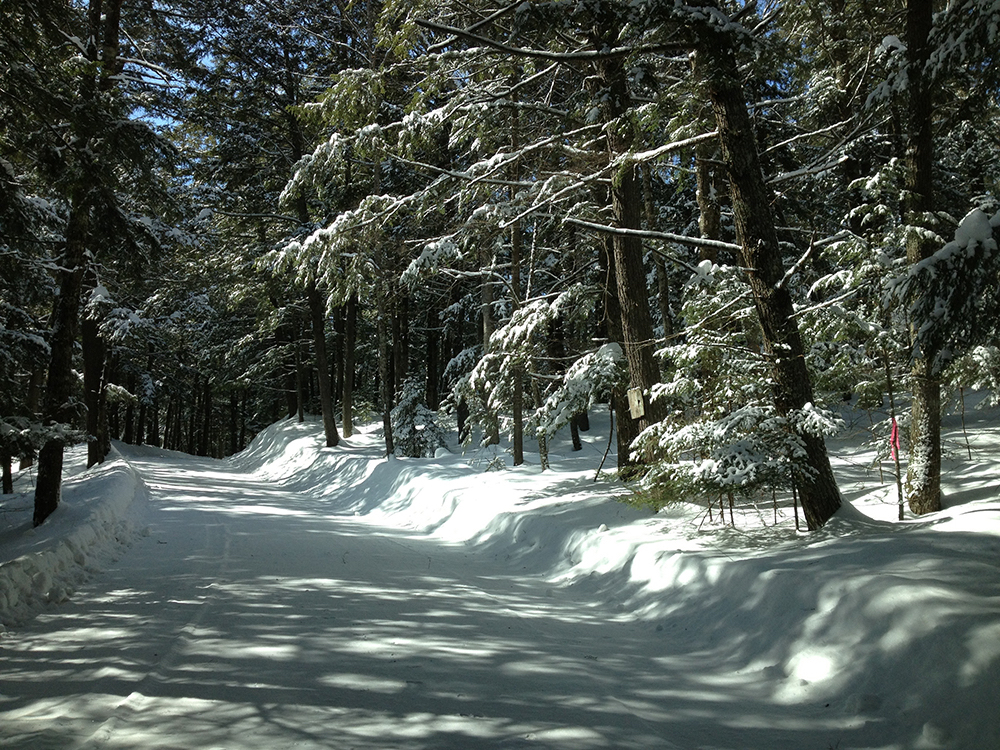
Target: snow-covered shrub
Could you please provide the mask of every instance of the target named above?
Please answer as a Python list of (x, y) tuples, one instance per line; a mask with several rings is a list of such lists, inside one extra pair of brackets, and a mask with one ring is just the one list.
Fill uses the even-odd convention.
[(399, 396), (398, 404), (392, 409), (391, 418), (396, 455), (416, 458), (423, 457), (433, 457), (437, 449), (447, 444), (444, 431), (438, 426), (436, 413), (427, 407), (424, 401), (425, 396), (422, 382), (416, 379), (407, 379)]
[(711, 501), (722, 495), (751, 496), (773, 487), (789, 486), (796, 476), (808, 470), (805, 464), (805, 446), (800, 436), (806, 434), (824, 436), (836, 434), (842, 427), (841, 421), (828, 412), (810, 405), (781, 416), (768, 401), (742, 406), (716, 420), (696, 420), (679, 428), (663, 423), (652, 426), (639, 435), (634, 445), (637, 450), (660, 458), (642, 480), (641, 491), (653, 506), (680, 499)]
[(960, 358), (955, 360), (945, 373), (945, 383), (955, 391), (966, 390), (986, 392), (987, 397), (977, 403), (977, 408), (991, 407), (1000, 404), (1000, 347), (993, 345), (977, 346)]
[(769, 363), (761, 348), (756, 318), (748, 291), (737, 269), (702, 263), (685, 288), (682, 311), (685, 328), (684, 342), (660, 350), (669, 374), (652, 394), (668, 403), (669, 418), (644, 430), (633, 443), (633, 451), (644, 457), (649, 467), (641, 482), (634, 502), (657, 508), (678, 500), (713, 503), (719, 496), (748, 497), (779, 487), (790, 487), (797, 473), (807, 471), (802, 434), (825, 435), (835, 433), (841, 425), (831, 414), (813, 406), (781, 415), (774, 406)]
[(939, 373), (957, 356), (977, 345), (985, 343), (984, 338), (995, 329), (1000, 310), (1000, 253), (995, 235), (1000, 227), (1000, 211), (991, 217), (978, 207), (966, 216), (955, 231), (953, 240), (946, 243), (930, 257), (908, 267), (905, 273), (890, 281), (886, 294), (886, 305), (908, 305), (908, 312), (915, 329), (913, 357), (921, 357), (926, 352), (933, 356), (932, 369)]
[(572, 364), (565, 374), (561, 385), (547, 398), (538, 415), (540, 429), (551, 435), (570, 422), (573, 417), (587, 410), (596, 403), (607, 403), (613, 391), (621, 388), (625, 381), (625, 360), (619, 344), (611, 343), (602, 346), (596, 351), (585, 354)]

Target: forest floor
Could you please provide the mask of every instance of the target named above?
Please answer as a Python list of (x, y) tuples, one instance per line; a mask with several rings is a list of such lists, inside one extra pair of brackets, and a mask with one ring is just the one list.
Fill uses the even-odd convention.
[(602, 414), (577, 454), (557, 440), (550, 471), (540, 472), (536, 454), (516, 470), (497, 448), (430, 459), (385, 459), (374, 427), (327, 450), (319, 423), (283, 421), (267, 429), (240, 455), (221, 461), (120, 444), (104, 466), (84, 472), (82, 451), (72, 450), (63, 503), (46, 524), (32, 530), (30, 471), (0, 508), (0, 716), (0, 746), (5, 750), (290, 748), (343, 750), (469, 748), (796, 750), (1000, 748), (1000, 414), (991, 410), (970, 415), (968, 449), (956, 416), (946, 423), (945, 511), (896, 522), (895, 481), (886, 464), (881, 478), (866, 440), (867, 416), (856, 416), (845, 438), (829, 442), (847, 505), (821, 532), (796, 532), (789, 508), (739, 507), (732, 526), (690, 504), (654, 514), (618, 502), (626, 490), (610, 475), (594, 480), (608, 437)]

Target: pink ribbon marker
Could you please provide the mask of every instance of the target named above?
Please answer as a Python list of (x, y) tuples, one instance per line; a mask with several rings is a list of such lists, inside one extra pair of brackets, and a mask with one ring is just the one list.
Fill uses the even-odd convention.
[(892, 427), (890, 439), (890, 446), (893, 460), (898, 462), (898, 453), (900, 449), (899, 432), (897, 422), (895, 417), (892, 417)]

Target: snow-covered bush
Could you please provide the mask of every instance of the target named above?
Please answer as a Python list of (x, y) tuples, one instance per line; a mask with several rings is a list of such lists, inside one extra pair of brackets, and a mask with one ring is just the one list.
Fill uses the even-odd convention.
[(649, 468), (640, 483), (635, 502), (657, 508), (675, 501), (713, 502), (721, 496), (748, 497), (792, 484), (798, 472), (807, 471), (802, 434), (825, 435), (836, 433), (841, 425), (831, 414), (812, 405), (783, 415), (774, 407), (768, 358), (761, 350), (757, 321), (747, 289), (738, 269), (704, 262), (692, 276), (684, 291), (682, 314), (685, 325), (685, 339), (658, 352), (667, 366), (667, 376), (652, 394), (669, 405), (669, 418), (644, 430), (633, 443), (633, 450), (647, 460)]
[(590, 353), (585, 354), (572, 364), (565, 374), (561, 385), (549, 395), (538, 414), (539, 428), (551, 436), (576, 416), (598, 403), (607, 403), (613, 391), (620, 390), (626, 379), (624, 354), (617, 343), (609, 343)]
[(890, 281), (886, 295), (886, 306), (908, 304), (908, 313), (915, 329), (913, 357), (929, 353), (933, 356), (932, 369), (939, 373), (957, 356), (979, 344), (994, 330), (1000, 311), (1000, 254), (994, 234), (1000, 227), (1000, 211), (992, 216), (977, 208), (970, 212), (961, 222), (955, 231), (953, 240), (946, 243), (930, 257), (908, 267), (905, 273)]
[(436, 413), (426, 406), (423, 384), (418, 379), (408, 379), (404, 384), (397, 404), (391, 412), (391, 418), (396, 455), (416, 458), (423, 457), (433, 457), (437, 449), (447, 444), (444, 431), (438, 425)]

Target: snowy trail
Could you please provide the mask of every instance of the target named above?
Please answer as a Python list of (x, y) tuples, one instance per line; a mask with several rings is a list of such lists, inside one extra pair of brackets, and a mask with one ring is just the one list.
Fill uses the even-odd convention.
[(635, 644), (637, 626), (615, 622), (613, 616), (458, 547), (398, 535), (349, 516), (329, 513), (338, 504), (278, 489), (209, 461), (159, 456), (152, 461), (137, 453), (129, 457), (150, 489), (149, 535), (138, 542), (118, 567), (78, 594), (69, 606), (39, 616), (37, 626), (7, 645), (3, 666), (4, 681), (20, 680), (25, 712), (7, 711), (4, 748), (214, 747), (399, 748), (538, 747), (671, 747), (655, 707), (621, 685), (662, 685), (664, 676)]
[[(145, 528), (128, 552), (59, 605), (40, 605), (40, 614), (0, 638), (0, 749), (11, 750), (302, 748), (431, 750), (469, 748), (796, 750), (846, 748), (982, 750), (1000, 741), (995, 708), (1000, 674), (1000, 587), (995, 564), (1000, 548), (1000, 517), (993, 464), (971, 463), (962, 474), (970, 498), (929, 524), (892, 525), (848, 516), (821, 533), (803, 536), (763, 528), (697, 533), (688, 509), (654, 518), (610, 500), (616, 486), (593, 484), (594, 455), (558, 456), (556, 470), (485, 473), (459, 455), (419, 461), (384, 461), (375, 435), (357, 436), (332, 452), (322, 448), (317, 426), (284, 422), (266, 430), (242, 456), (223, 462), (137, 447), (121, 447), (126, 459), (79, 486), (87, 497), (142, 483), (127, 527)], [(80, 496), (67, 503), (64, 525), (81, 514)], [(995, 456), (1000, 439), (984, 443)]]

